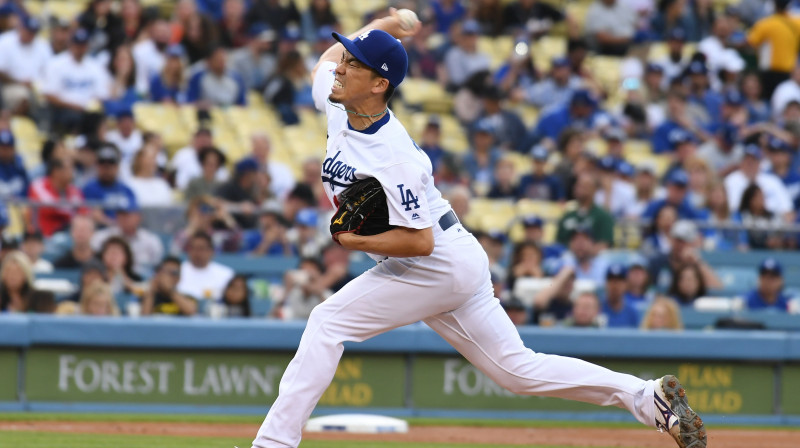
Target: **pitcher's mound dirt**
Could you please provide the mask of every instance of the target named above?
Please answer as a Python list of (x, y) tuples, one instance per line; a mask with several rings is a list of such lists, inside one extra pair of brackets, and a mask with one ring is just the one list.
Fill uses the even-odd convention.
[[(390, 441), (413, 443), (463, 443), (517, 446), (546, 445), (559, 445), (577, 447), (675, 448), (675, 444), (669, 436), (650, 429), (554, 428), (489, 428), (446, 426), (419, 426), (411, 428), (408, 434), (388, 434), (366, 435), (331, 433), (307, 433), (304, 438), (316, 440), (356, 440), (381, 442)], [(0, 422), (0, 430), (110, 434), (216, 437), (250, 437), (255, 435), (258, 428), (254, 425), (240, 424), (130, 422), (59, 422), (32, 421), (28, 422)], [(723, 448), (747, 448), (758, 447), (781, 448), (797, 448), (800, 432), (787, 430), (718, 429), (711, 427), (709, 431), (709, 446)]]

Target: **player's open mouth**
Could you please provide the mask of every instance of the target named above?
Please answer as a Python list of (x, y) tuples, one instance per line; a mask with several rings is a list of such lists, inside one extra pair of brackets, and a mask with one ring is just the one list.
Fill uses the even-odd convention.
[(339, 89), (343, 88), (343, 87), (342, 83), (338, 80), (334, 80), (333, 87), (335, 89)]

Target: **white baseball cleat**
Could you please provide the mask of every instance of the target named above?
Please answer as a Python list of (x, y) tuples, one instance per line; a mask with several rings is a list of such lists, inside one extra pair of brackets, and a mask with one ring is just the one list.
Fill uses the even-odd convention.
[(689, 406), (684, 389), (677, 378), (673, 375), (667, 375), (658, 380), (654, 392), (654, 399), (656, 410), (656, 426), (659, 430), (668, 432), (677, 443), (680, 448), (707, 448), (707, 436), (703, 421)]

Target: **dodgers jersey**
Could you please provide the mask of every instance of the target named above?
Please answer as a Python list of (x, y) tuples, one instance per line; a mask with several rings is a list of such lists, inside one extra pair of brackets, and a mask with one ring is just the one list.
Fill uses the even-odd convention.
[(337, 197), (351, 184), (365, 178), (374, 177), (380, 181), (387, 197), (390, 224), (415, 229), (422, 229), (434, 226), (441, 217), (451, 209), (449, 204), (434, 185), (431, 161), (411, 138), (404, 127), (391, 111), (363, 131), (356, 131), (348, 124), (348, 114), (338, 104), (334, 105), (328, 102), (335, 76), (334, 71), (337, 65), (333, 62), (323, 62), (317, 72), (313, 84), (313, 96), (317, 109), (326, 113), (328, 124), (328, 134), (326, 154), (321, 173), (325, 192), (332, 203), (338, 205)]

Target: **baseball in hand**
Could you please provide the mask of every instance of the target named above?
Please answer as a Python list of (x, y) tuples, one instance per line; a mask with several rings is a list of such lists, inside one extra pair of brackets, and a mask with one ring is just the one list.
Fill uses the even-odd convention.
[(419, 20), (415, 12), (408, 9), (401, 9), (397, 11), (397, 16), (401, 29), (408, 31), (413, 29), (419, 21)]

